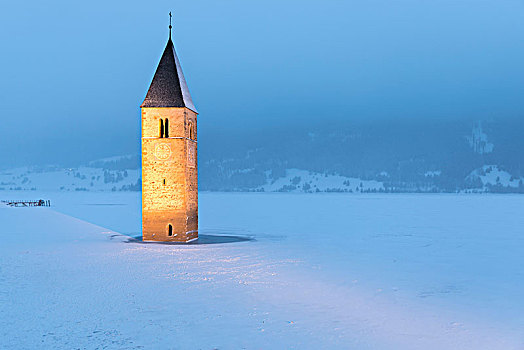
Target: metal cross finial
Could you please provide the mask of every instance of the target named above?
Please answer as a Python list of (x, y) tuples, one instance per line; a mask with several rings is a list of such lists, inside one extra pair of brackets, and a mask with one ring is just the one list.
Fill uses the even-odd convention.
[(172, 27), (171, 23), (172, 15), (170, 11), (169, 13), (170, 20), (169, 29), (169, 39), (171, 39), (171, 31)]

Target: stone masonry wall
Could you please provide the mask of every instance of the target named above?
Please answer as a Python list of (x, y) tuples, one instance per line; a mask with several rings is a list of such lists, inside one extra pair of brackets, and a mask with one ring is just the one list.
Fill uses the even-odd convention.
[[(198, 237), (198, 195), (197, 172), (196, 113), (185, 108), (142, 108), (142, 231), (144, 240), (177, 241), (184, 242)], [(160, 118), (169, 120), (169, 138), (160, 138)], [(193, 135), (195, 140), (189, 140), (189, 122), (193, 123)], [(169, 237), (168, 232), (169, 225), (173, 226), (173, 235)]]

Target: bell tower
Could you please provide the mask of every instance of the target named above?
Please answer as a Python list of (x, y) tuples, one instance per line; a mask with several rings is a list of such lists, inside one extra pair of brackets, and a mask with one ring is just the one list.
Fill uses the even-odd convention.
[(141, 140), (142, 158), (142, 233), (144, 241), (160, 241), (189, 242), (198, 239), (198, 179), (197, 156), (197, 112), (191, 98), (171, 36), (171, 23), (169, 38), (144, 101), (141, 106), (142, 136)]

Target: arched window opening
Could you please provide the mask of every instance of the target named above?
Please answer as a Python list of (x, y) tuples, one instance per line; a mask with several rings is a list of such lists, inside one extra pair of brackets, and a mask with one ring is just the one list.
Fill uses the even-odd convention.
[(170, 137), (169, 136), (169, 122), (167, 117), (165, 120), (165, 131), (164, 133), (166, 138)]
[(163, 138), (164, 136), (164, 126), (163, 119), (160, 119), (160, 138)]
[(193, 132), (193, 124), (191, 121), (189, 124), (188, 130), (189, 128), (189, 137), (192, 141), (194, 139)]
[(168, 236), (172, 236), (173, 234), (173, 228), (171, 224), (169, 224), (168, 227)]

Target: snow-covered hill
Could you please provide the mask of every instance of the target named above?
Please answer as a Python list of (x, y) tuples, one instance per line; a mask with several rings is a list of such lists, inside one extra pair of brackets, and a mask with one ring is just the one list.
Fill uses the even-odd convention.
[(524, 190), (523, 178), (514, 176), (507, 171), (496, 165), (486, 165), (471, 172), (471, 174), (466, 178), (470, 183), (475, 184), (473, 187), (486, 192), (500, 192), (502, 191), (511, 192), (515, 190)]
[[(141, 191), (141, 180), (140, 169), (131, 169), (115, 170), (91, 167), (74, 168), (44, 167), (24, 167), (0, 171), (0, 190), (20, 191), (24, 190), (43, 191)], [(263, 184), (249, 188), (242, 187), (229, 189), (233, 191), (278, 192), (344, 192), (355, 193), (378, 192), (436, 192), (432, 187), (424, 188), (420, 187), (395, 190), (385, 186), (390, 182), (389, 175), (385, 172), (379, 175), (380, 180), (367, 180), (333, 174), (319, 173), (301, 169), (286, 169), (282, 175), (275, 178), (269, 170), (264, 173), (265, 180)], [(524, 192), (523, 178), (512, 175), (507, 171), (496, 165), (486, 165), (471, 172), (466, 178), (467, 186), (459, 192)], [(428, 171), (423, 175), (429, 179), (435, 179), (442, 175), (440, 171)], [(242, 174), (241, 170), (236, 174)]]
[(315, 192), (384, 192), (384, 187), (382, 182), (371, 180), (363, 180), (356, 178), (351, 178), (338, 175), (332, 175), (317, 173), (305, 170), (295, 169), (286, 169), (285, 176), (275, 179), (271, 179), (268, 172), (268, 182), (256, 190), (262, 190), (266, 192), (304, 192), (308, 193)]
[[(204, 191), (322, 192), (503, 192), (524, 193), (523, 178), (524, 150), (524, 122), (489, 123), (460, 123), (453, 122), (432, 124), (405, 122), (391, 125), (367, 124), (322, 125), (312, 130), (309, 125), (286, 130), (277, 129), (269, 133), (212, 136), (204, 134), (199, 142), (199, 190)], [(76, 167), (35, 167), (0, 170), (0, 189), (21, 189), (76, 191), (124, 191), (140, 189), (140, 156), (135, 154), (98, 159)]]
[[(245, 190), (290, 191), (316, 190), (355, 191), (362, 181), (363, 189), (391, 192), (459, 192), (464, 191), (487, 192), (524, 192), (524, 188), (516, 185), (524, 175), (524, 170), (521, 166), (524, 162), (524, 119), (519, 120), (475, 121), (461, 121), (401, 120), (393, 122), (365, 121), (352, 121), (314, 125), (307, 124), (250, 133), (226, 135), (222, 133), (215, 138), (203, 135), (199, 162), (202, 189), (217, 191)], [(491, 166), (501, 170), (500, 181), (476, 176)], [(326, 176), (328, 180), (316, 184), (317, 178)], [(506, 175), (513, 180), (505, 181)], [(312, 188), (307, 187), (310, 180)], [(298, 171), (302, 173), (294, 175)]]
[(116, 170), (111, 170), (99, 168), (85, 167), (74, 168), (44, 167), (24, 167), (0, 171), (0, 190), (25, 190), (80, 191), (137, 191), (141, 189), (140, 180), (140, 169)]

